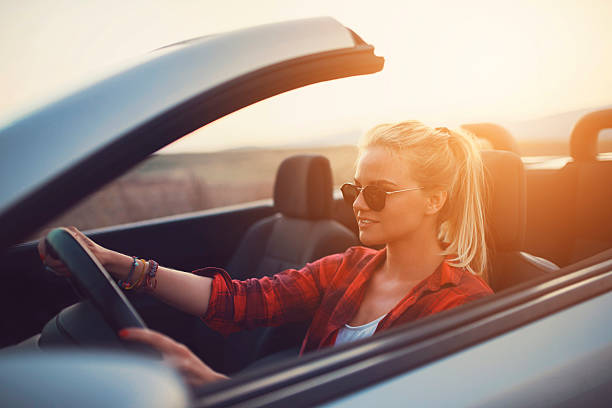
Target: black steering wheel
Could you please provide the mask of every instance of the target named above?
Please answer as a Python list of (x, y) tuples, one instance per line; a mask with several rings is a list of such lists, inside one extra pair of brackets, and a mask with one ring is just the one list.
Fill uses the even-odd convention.
[(46, 247), (50, 254), (64, 263), (71, 273), (70, 281), (84, 301), (68, 307), (61, 312), (44, 327), (40, 342), (41, 346), (71, 343), (82, 345), (107, 346), (149, 352), (153, 350), (146, 346), (121, 340), (118, 336), (118, 331), (127, 327), (147, 328), (145, 323), (109, 274), (89, 250), (85, 247), (65, 228), (56, 228), (48, 233), (46, 237)]

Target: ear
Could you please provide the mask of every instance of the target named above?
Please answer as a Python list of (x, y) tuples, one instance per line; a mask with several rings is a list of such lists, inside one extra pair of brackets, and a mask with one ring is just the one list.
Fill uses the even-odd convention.
[(433, 215), (437, 213), (441, 210), (444, 205), (446, 201), (448, 196), (448, 192), (444, 190), (434, 190), (428, 195), (426, 205), (426, 215)]

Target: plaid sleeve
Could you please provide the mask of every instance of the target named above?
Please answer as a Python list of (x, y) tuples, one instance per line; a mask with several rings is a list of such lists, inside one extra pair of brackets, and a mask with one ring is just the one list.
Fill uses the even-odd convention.
[(237, 330), (233, 326), (234, 305), (232, 292), (233, 286), (232, 281), (229, 275), (224, 269), (212, 267), (206, 267), (192, 272), (195, 274), (212, 278), (211, 292), (208, 307), (206, 312), (201, 318), (209, 327), (225, 335), (227, 335)]
[(225, 335), (242, 330), (262, 326), (276, 326), (291, 322), (304, 321), (310, 319), (319, 305), (331, 278), (341, 263), (342, 253), (323, 258), (300, 269), (289, 269), (270, 277), (248, 279), (243, 281), (233, 280), (225, 270), (218, 268), (203, 268), (192, 273), (213, 278), (208, 309), (201, 319), (211, 328)]

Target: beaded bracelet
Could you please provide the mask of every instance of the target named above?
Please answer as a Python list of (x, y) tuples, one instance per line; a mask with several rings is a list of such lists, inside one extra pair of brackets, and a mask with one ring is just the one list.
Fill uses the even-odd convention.
[(133, 274), (138, 263), (137, 257), (133, 256), (132, 257), (132, 263), (131, 268), (125, 281), (123, 280), (119, 280), (118, 283), (121, 288), (125, 289), (129, 286), (131, 286), (129, 282)]
[(133, 288), (137, 289), (141, 288), (145, 278), (147, 274), (147, 262), (143, 260), (143, 264), (144, 266), (142, 270), (142, 273), (139, 274), (139, 277), (133, 285)]
[[(145, 273), (147, 266), (147, 262), (143, 259), (137, 259), (136, 263), (136, 267), (139, 271), (138, 276), (139, 274), (139, 280), (138, 278), (136, 282), (132, 282), (131, 280), (125, 282), (124, 286), (122, 287), (126, 290), (130, 290), (135, 288), (138, 287), (139, 282), (141, 278)], [(139, 267), (142, 265), (142, 268)]]
[(151, 265), (149, 270), (146, 275), (144, 287), (149, 290), (152, 291), (156, 288), (157, 284), (157, 280), (156, 273), (158, 269), (159, 265), (156, 261), (152, 260), (149, 260), (150, 265)]
[(137, 265), (142, 265), (142, 268), (140, 268), (140, 272), (138, 274), (138, 279), (134, 282), (127, 282), (127, 285), (123, 287), (125, 290), (129, 290), (137, 288), (140, 286), (141, 282), (147, 268), (147, 264), (145, 260), (143, 259), (139, 259), (140, 264)]

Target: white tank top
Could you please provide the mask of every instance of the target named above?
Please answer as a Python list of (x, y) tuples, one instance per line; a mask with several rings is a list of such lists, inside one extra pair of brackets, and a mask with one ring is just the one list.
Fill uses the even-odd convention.
[(373, 335), (377, 328), (378, 324), (386, 315), (383, 315), (375, 320), (360, 326), (352, 326), (345, 324), (339, 331), (334, 345), (337, 345), (352, 342), (362, 338), (365, 338)]

